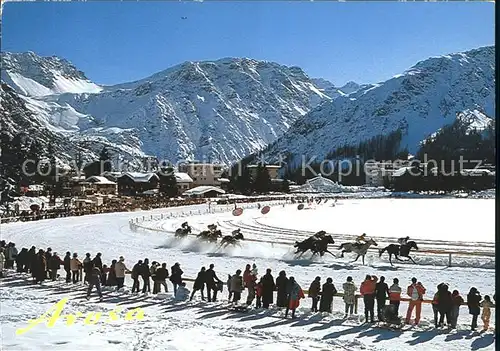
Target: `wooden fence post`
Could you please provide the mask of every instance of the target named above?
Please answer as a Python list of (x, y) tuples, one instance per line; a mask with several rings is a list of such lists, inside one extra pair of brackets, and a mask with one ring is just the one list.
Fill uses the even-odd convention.
[(357, 314), (358, 314), (358, 301), (359, 297), (357, 295), (355, 300), (354, 307), (354, 313)]
[(451, 267), (452, 265), (452, 255), (450, 252), (449, 254), (448, 267)]

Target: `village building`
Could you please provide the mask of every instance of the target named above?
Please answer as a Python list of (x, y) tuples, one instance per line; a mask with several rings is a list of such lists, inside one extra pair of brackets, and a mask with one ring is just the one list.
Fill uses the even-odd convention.
[(181, 194), (192, 187), (193, 183), (193, 179), (186, 173), (180, 172), (175, 172), (174, 175), (175, 176), (178, 193), (179, 194)]
[(300, 186), (291, 188), (291, 193), (332, 193), (351, 192), (353, 188), (345, 186), (326, 178), (319, 174), (318, 176), (313, 178), (306, 181), (306, 183)]
[(101, 176), (104, 177), (109, 180), (116, 183), (118, 178), (124, 174), (122, 172), (112, 171), (106, 171), (102, 173)]
[(381, 162), (371, 161), (364, 164), (365, 181), (365, 185), (373, 187), (378, 187), (383, 186), (389, 184), (393, 181), (393, 175), (395, 171), (399, 168), (391, 162)]
[(220, 180), (223, 170), (222, 165), (217, 164), (205, 163), (187, 163), (181, 164), (178, 168), (179, 172), (183, 173), (187, 173), (193, 181), (192, 186), (220, 186)]
[(211, 198), (218, 197), (221, 195), (225, 194), (225, 191), (218, 187), (212, 186), (199, 186), (194, 188), (193, 188), (186, 191), (182, 194), (184, 196), (202, 198)]
[[(268, 173), (271, 180), (275, 179), (279, 179), (279, 171), (282, 167), (278, 165), (265, 165), (265, 167)], [(247, 168), (252, 179), (255, 179), (256, 175), (257, 175), (258, 165), (247, 165), (246, 168)]]
[(110, 180), (103, 176), (92, 176), (88, 178), (87, 177), (86, 182), (91, 184), (94, 189), (95, 194), (96, 193), (103, 194), (108, 194), (115, 195), (117, 192), (117, 183)]
[(153, 173), (127, 172), (117, 178), (118, 192), (120, 195), (131, 196), (139, 195), (143, 193), (148, 190), (157, 189), (159, 185), (159, 178), (157, 174)]

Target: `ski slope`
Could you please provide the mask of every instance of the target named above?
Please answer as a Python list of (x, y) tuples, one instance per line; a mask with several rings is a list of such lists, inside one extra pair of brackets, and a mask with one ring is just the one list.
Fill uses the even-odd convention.
[[(15, 242), (19, 249), (25, 246), (49, 247), (63, 255), (68, 250), (80, 254), (102, 252), (105, 264), (122, 255), (130, 270), (136, 261), (145, 257), (172, 265), (179, 261), (186, 277), (195, 277), (200, 267), (214, 263), (219, 278), (225, 281), (228, 275), (250, 263), (256, 263), (262, 276), (266, 268), (272, 268), (275, 278), (280, 270), (286, 270), (288, 276), (294, 276), (303, 289), (307, 289), (314, 276), (332, 277), (338, 290), (349, 274), (358, 286), (366, 274), (384, 275), (389, 282), (397, 276), (404, 291), (413, 275), (427, 287), (426, 298), (432, 298), (438, 284), (444, 281), (465, 295), (473, 285), (483, 294), (494, 294), (495, 274), (493, 269), (479, 268), (470, 257), (459, 267), (448, 268), (432, 260), (420, 265), (400, 264), (391, 267), (385, 258), (379, 259), (377, 253), (368, 253), (366, 266), (351, 262), (352, 255), (343, 259), (330, 257), (295, 259), (290, 246), (275, 243), (247, 241), (237, 248), (219, 249), (214, 245), (201, 244), (194, 239), (176, 240), (169, 233), (187, 219), (196, 230), (205, 229), (207, 224), (217, 222), (225, 234), (235, 226), (254, 226), (241, 229), (246, 238), (261, 238), (273, 242), (300, 239), (309, 231), (326, 230), (346, 237), (364, 231), (388, 243), (407, 231), (412, 238), (417, 232), (412, 232), (415, 218), (426, 218), (423, 228), (444, 228), (439, 218), (469, 217), (476, 225), (473, 234), (467, 225), (456, 225), (437, 238), (431, 231), (419, 238), (433, 246), (438, 239), (457, 249), (464, 248), (466, 244), (481, 242), (483, 247), (494, 242), (494, 200), (398, 200), (381, 199), (377, 200), (345, 200), (333, 208), (327, 203), (314, 209), (297, 211), (295, 205), (274, 205), (268, 215), (262, 216), (258, 209), (246, 209), (241, 217), (233, 217), (230, 212), (208, 214), (206, 205), (137, 212), (105, 214), (1, 225), (2, 240)], [(343, 304), (340, 298), (334, 298), (334, 314), (330, 316), (309, 313), (310, 299), (302, 300), (297, 320), (283, 319), (277, 310), (234, 315), (224, 307), (224, 303), (203, 303), (196, 296), (192, 303), (174, 303), (169, 292), (155, 297), (106, 291), (104, 302), (97, 304), (83, 300), (84, 287), (60, 282), (46, 282), (41, 286), (34, 286), (24, 277), (11, 274), (0, 282), (2, 346), (7, 350), (36, 350), (48, 347), (57, 350), (77, 350), (98, 348), (102, 350), (257, 350), (361, 350), (403, 350), (425, 347), (429, 350), (493, 350), (495, 346), (492, 332), (482, 334), (469, 332), (467, 324), (471, 321), (467, 309), (462, 306), (458, 331), (433, 330), (431, 306), (424, 304), (422, 326), (401, 334), (362, 325), (358, 315), (343, 321)], [(16, 329), (25, 327), (28, 319), (37, 318), (63, 297), (69, 297), (66, 313), (113, 310), (117, 305), (123, 308), (142, 307), (145, 312), (144, 319), (137, 321), (120, 321), (89, 326), (79, 322), (69, 328), (59, 321), (52, 329), (40, 324), (23, 335), (15, 335)], [(156, 230), (130, 230), (130, 219), (171, 214), (178, 214), (192, 212), (189, 218), (180, 217), (140, 223)], [(382, 220), (369, 223), (359, 218), (374, 218), (377, 213), (394, 213), (396, 229), (381, 230), (388, 226)], [(429, 213), (441, 209), (442, 217)], [(406, 311), (404, 302), (400, 309), (400, 314)], [(131, 280), (127, 277), (126, 286), (131, 287)], [(229, 210), (233, 206), (216, 206)], [(361, 301), (359, 315), (363, 314)]]

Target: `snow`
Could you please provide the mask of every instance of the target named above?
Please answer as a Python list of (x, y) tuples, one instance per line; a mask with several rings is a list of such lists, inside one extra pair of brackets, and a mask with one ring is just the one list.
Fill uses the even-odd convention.
[(317, 192), (323, 193), (327, 193), (332, 192), (337, 193), (347, 189), (348, 187), (343, 186), (327, 178), (323, 177), (320, 175), (311, 179), (307, 180), (305, 184), (294, 189), (293, 192), (301, 193), (302, 192), (319, 193)]
[(11, 207), (11, 210), (13, 210), (15, 205), (19, 205), (19, 210), (22, 211), (30, 211), (30, 206), (34, 204), (38, 205), (42, 208), (42, 203), (44, 207), (48, 207), (49, 200), (48, 198), (44, 196), (34, 197), (21, 196), (14, 201)]
[(94, 182), (100, 184), (110, 184), (108, 185), (116, 184), (116, 183), (109, 180), (106, 177), (102, 176), (92, 176), (86, 179), (86, 181), (90, 182)]
[(14, 88), (19, 88), (23, 95), (34, 96), (38, 96), (49, 95), (53, 93), (50, 89), (42, 85), (31, 79), (14, 72), (9, 74), (9, 75)]
[[(290, 246), (278, 244), (288, 235), (292, 243), (302, 235), (301, 229), (312, 231), (322, 229), (353, 234), (366, 230), (368, 235), (386, 237), (388, 242), (404, 234), (422, 241), (439, 240), (442, 246), (459, 247), (475, 243), (478, 249), (488, 243), (494, 243), (494, 200), (445, 199), (407, 200), (380, 199), (376, 200), (340, 200), (334, 208), (328, 202), (311, 210), (298, 211), (294, 205), (271, 204), (271, 211), (266, 215), (261, 215), (255, 204), (245, 206), (244, 213), (238, 217), (231, 216), (232, 205), (212, 206), (212, 213), (207, 213), (208, 205), (202, 205), (126, 213), (114, 213), (2, 225), (2, 239), (16, 242), (18, 249), (25, 246), (52, 247), (56, 252), (103, 253), (104, 264), (122, 255), (129, 269), (139, 259), (166, 261), (169, 268), (175, 262), (179, 262), (187, 277), (194, 277), (202, 265), (214, 264), (218, 276), (223, 280), (237, 269), (255, 262), (262, 273), (269, 266), (275, 277), (282, 268), (306, 290), (313, 276), (332, 277), (338, 290), (349, 274), (358, 285), (366, 274), (385, 275), (389, 281), (398, 276), (404, 291), (411, 277), (416, 276), (427, 288), (426, 298), (432, 297), (438, 283), (447, 281), (464, 295), (473, 285), (483, 294), (494, 294), (495, 274), (493, 269), (477, 268), (472, 260), (469, 266), (446, 268), (442, 266), (398, 264), (392, 269), (385, 258), (369, 253), (366, 266), (350, 262), (350, 256), (344, 259), (328, 257), (314, 259), (293, 257)], [(282, 319), (282, 312), (275, 309), (244, 314), (231, 313), (221, 303), (204, 303), (197, 297), (191, 302), (174, 302), (171, 292), (154, 297), (130, 294), (131, 279), (127, 276), (125, 292), (106, 291), (103, 303), (83, 302), (83, 285), (46, 282), (41, 286), (33, 286), (28, 279), (9, 272), (9, 277), (0, 280), (2, 344), (6, 349), (33, 350), (50, 347), (55, 350), (95, 349), (106, 350), (122, 349), (127, 350), (225, 350), (230, 349), (247, 350), (400, 350), (421, 349), (458, 351), (468, 349), (495, 350), (495, 340), (491, 331), (483, 334), (468, 331), (470, 317), (466, 307), (462, 307), (457, 331), (433, 330), (431, 305), (423, 305), (421, 326), (401, 334), (362, 325), (360, 321), (363, 309), (361, 301), (359, 314), (344, 320), (342, 299), (335, 297), (332, 316), (309, 313), (310, 299), (302, 300), (296, 320)], [(52, 329), (40, 324), (23, 335), (15, 335), (15, 331), (26, 326), (27, 319), (38, 318), (55, 303), (65, 297), (69, 298), (64, 313), (103, 312), (102, 320), (107, 320), (108, 312), (118, 307), (125, 310), (139, 307), (144, 310), (144, 319), (125, 321), (121, 312), (119, 321), (85, 325), (81, 319), (70, 327), (59, 321)], [(216, 221), (224, 234), (239, 226), (247, 239), (266, 238), (268, 242), (243, 242), (241, 248), (218, 249), (189, 238), (179, 242), (173, 239), (171, 231), (185, 221), (185, 216), (165, 219), (166, 215), (178, 216), (184, 212), (195, 233)], [(131, 231), (128, 220), (145, 217), (140, 225), (158, 229)], [(407, 304), (401, 303), (400, 314), (405, 312)], [(456, 221), (457, 214), (470, 221)], [(295, 237), (286, 228), (294, 228)], [(226, 299), (227, 290), (221, 296)]]
[(149, 182), (153, 177), (157, 177), (158, 176), (154, 173), (150, 173), (132, 172), (127, 172), (123, 174), (123, 176), (127, 176), (133, 180), (135, 182)]
[(187, 173), (179, 172), (175, 172), (174, 175), (176, 179), (177, 182), (192, 183), (193, 181), (193, 180)]
[(219, 193), (220, 194), (225, 194), (225, 191), (218, 187), (212, 186), (197, 186), (197, 187), (187, 190), (182, 194), (187, 196), (194, 195), (202, 195), (210, 191), (215, 191)]
[(56, 72), (53, 72), (55, 77), (54, 83), (55, 87), (53, 90), (54, 93), (99, 93), (102, 89), (101, 87), (89, 81), (82, 80), (78, 79), (69, 79), (60, 75)]

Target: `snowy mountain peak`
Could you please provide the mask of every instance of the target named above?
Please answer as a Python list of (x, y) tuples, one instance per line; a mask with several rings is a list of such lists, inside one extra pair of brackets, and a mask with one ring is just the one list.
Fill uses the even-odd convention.
[(485, 47), (465, 52), (437, 57), (422, 61), (403, 73), (381, 83), (365, 87), (347, 96), (341, 96), (312, 110), (292, 126), (285, 135), (267, 149), (270, 157), (282, 152), (292, 156), (315, 155), (319, 158), (323, 157), (340, 146), (354, 145), (380, 135), (387, 135), (398, 130), (402, 131), (401, 149), (407, 147), (410, 153), (414, 153), (422, 141), (445, 125), (453, 123), (459, 113), (466, 111), (482, 110), (482, 115), (475, 114), (474, 123), (482, 127), (487, 121), (486, 116), (494, 116), (494, 94), (495, 90), (494, 71), (495, 56), (493, 47)]
[[(269, 62), (245, 58), (225, 58), (213, 61), (189, 61), (159, 72), (141, 80), (106, 87), (98, 93), (56, 94), (53, 90), (49, 92), (28, 90), (28, 81), (49, 90), (55, 64), (68, 61), (41, 58), (26, 52), (28, 59), (16, 61), (7, 56), (9, 65), (8, 76), (15, 84), (18, 72), (29, 72), (29, 78), (14, 86), (24, 99), (26, 106), (48, 129), (70, 136), (74, 140), (93, 141), (96, 146), (109, 145), (125, 154), (135, 156), (153, 155), (161, 159), (178, 160), (210, 160), (228, 164), (266, 146), (284, 133), (297, 120), (313, 108), (330, 99), (318, 89), (302, 69)], [(76, 74), (66, 79), (85, 79), (85, 76)], [(63, 77), (67, 69), (60, 69), (58, 75)], [(17, 66), (12, 63), (22, 61)]]
[(346, 96), (354, 93), (362, 89), (369, 87), (369, 85), (361, 85), (355, 82), (350, 81), (341, 87), (337, 87), (329, 81), (322, 78), (314, 78), (313, 81), (320, 90), (332, 99), (335, 99), (341, 96)]
[(363, 86), (353, 81), (350, 81), (346, 83), (346, 84), (339, 88), (339, 90), (346, 94), (350, 94), (357, 91), (358, 90)]
[(19, 93), (26, 96), (42, 96), (63, 93), (78, 93), (89, 92), (94, 93), (102, 90), (99, 86), (89, 81), (86, 76), (68, 61), (56, 56), (42, 57), (30, 51), (23, 53), (15, 53), (5, 52), (1, 54), (2, 68), (2, 81), (8, 84)]

